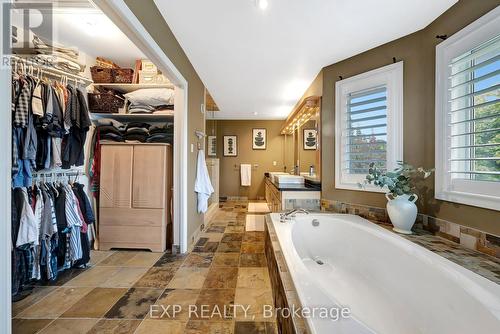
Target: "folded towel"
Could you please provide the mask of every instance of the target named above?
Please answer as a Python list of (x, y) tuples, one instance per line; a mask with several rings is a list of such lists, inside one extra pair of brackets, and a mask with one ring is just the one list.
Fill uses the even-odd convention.
[(250, 186), (251, 184), (251, 164), (242, 164), (240, 165), (241, 181), (241, 186)]
[(209, 176), (208, 171), (205, 160), (205, 154), (203, 150), (198, 150), (197, 171), (194, 190), (197, 194), (198, 202), (197, 208), (199, 213), (205, 213), (208, 208), (208, 199), (214, 191)]

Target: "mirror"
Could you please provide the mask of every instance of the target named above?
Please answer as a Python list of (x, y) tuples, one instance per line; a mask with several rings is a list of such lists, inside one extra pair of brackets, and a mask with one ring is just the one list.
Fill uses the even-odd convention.
[(284, 159), (285, 171), (294, 174), (299, 173), (314, 181), (321, 181), (321, 157), (320, 132), (321, 128), (320, 123), (320, 110), (318, 109), (307, 121), (295, 127), (291, 133), (284, 134)]

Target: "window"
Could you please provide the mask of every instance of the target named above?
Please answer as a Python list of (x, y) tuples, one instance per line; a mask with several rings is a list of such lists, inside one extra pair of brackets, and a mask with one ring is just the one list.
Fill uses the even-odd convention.
[(399, 62), (340, 81), (336, 82), (336, 133), (335, 176), (336, 188), (383, 192), (385, 191), (370, 185), (360, 189), (359, 184), (363, 182), (368, 172), (369, 164), (373, 162), (380, 168), (384, 170), (397, 168), (397, 161), (402, 159), (402, 146), (403, 72), (403, 62)]
[(500, 210), (500, 7), (492, 11), (438, 45), (436, 51), (437, 58), (436, 77), (436, 198), (471, 205)]

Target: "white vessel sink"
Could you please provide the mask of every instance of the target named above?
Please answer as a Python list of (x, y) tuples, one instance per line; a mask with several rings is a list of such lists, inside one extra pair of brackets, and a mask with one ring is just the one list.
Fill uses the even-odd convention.
[(270, 178), (274, 181), (274, 176), (277, 175), (290, 175), (289, 173), (283, 172), (270, 172), (268, 173)]
[(281, 184), (303, 184), (304, 182), (304, 177), (302, 176), (287, 174), (284, 175), (282, 174), (278, 175), (274, 175), (274, 182)]

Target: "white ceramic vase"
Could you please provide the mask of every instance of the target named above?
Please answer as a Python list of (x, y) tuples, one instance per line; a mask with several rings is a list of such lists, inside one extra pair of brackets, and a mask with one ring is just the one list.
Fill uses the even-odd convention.
[(387, 206), (387, 210), (391, 221), (394, 226), (393, 231), (404, 234), (412, 234), (411, 228), (414, 224), (416, 220), (418, 210), (415, 204), (418, 198), (418, 196), (414, 194), (410, 195), (405, 194), (391, 198), (391, 194), (385, 194), (388, 201)]

